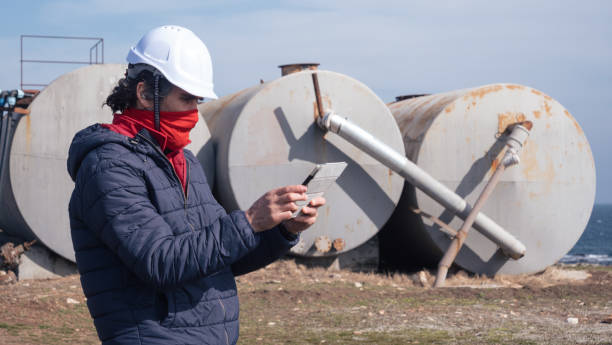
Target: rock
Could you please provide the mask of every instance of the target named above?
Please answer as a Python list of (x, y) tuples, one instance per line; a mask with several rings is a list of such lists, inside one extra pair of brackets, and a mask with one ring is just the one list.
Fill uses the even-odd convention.
[(0, 270), (0, 285), (5, 285), (12, 284), (16, 283), (17, 279), (17, 278), (14, 272), (9, 270), (10, 271), (4, 271)]
[(355, 282), (354, 285), (356, 288), (360, 288), (364, 285), (363, 284), (359, 282)]
[(612, 315), (611, 313), (608, 317), (603, 320), (602, 319), (602, 323), (608, 324), (612, 324)]
[(71, 298), (67, 298), (66, 301), (69, 304), (80, 304), (80, 302), (76, 300)]
[(578, 324), (578, 318), (569, 317), (571, 318), (567, 318), (567, 323), (574, 325)]
[(12, 270), (16, 269), (20, 263), (20, 257), (25, 251), (29, 250), (32, 245), (37, 241), (35, 240), (29, 242), (25, 242), (19, 245), (15, 246), (12, 242), (8, 242), (4, 244), (0, 247), (0, 258), (1, 266), (4, 266), (9, 269)]
[(429, 285), (428, 282), (428, 276), (426, 272), (424, 271), (419, 271), (417, 275), (418, 281), (422, 287), (426, 287)]

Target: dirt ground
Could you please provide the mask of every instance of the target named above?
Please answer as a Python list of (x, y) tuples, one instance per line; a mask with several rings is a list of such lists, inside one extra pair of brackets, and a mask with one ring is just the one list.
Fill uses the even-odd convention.
[[(501, 344), (612, 344), (612, 324), (603, 322), (612, 316), (612, 267), (586, 266), (553, 266), (541, 274), (525, 276), (501, 276), (491, 279), (458, 273), (447, 279), (447, 288), (432, 289), (433, 276), (425, 271), (410, 275), (331, 271), (299, 265), (292, 260), (282, 260), (256, 272), (237, 278), (241, 305), (241, 332), (239, 344)], [(57, 279), (40, 281), (21, 281), (11, 285), (0, 286), (0, 344), (99, 344), (88, 311), (77, 275)]]

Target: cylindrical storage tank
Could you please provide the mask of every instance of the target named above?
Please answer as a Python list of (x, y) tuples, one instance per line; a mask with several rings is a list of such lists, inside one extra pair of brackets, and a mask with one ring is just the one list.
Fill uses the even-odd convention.
[[(74, 185), (67, 172), (66, 164), (69, 146), (75, 134), (80, 130), (95, 123), (110, 123), (112, 119), (112, 111), (103, 104), (119, 79), (123, 77), (127, 66), (119, 64), (99, 64), (84, 67), (62, 75), (42, 90), (29, 106), (30, 114), (21, 119), (15, 131), (9, 161), (9, 177), (3, 181), (2, 207), (0, 209), (0, 227), (8, 233), (28, 240), (36, 238), (56, 253), (71, 261), (75, 260), (71, 238), (68, 211), (68, 204)], [(211, 145), (205, 145), (211, 136), (204, 121), (199, 121), (190, 136), (192, 142), (188, 147), (197, 155), (201, 162), (206, 162), (206, 171), (211, 182), (214, 178), (214, 155)]]
[[(302, 234), (300, 242), (292, 249), (292, 253), (305, 257), (332, 256), (351, 250), (374, 236), (389, 218), (401, 194), (403, 179), (343, 139), (331, 133), (326, 134), (316, 126), (315, 120), (318, 113), (311, 70), (290, 74), (275, 80), (249, 88), (221, 99), (200, 105), (200, 111), (207, 121), (216, 149), (216, 196), (227, 210), (246, 209), (268, 190), (287, 185), (301, 184), (317, 163), (344, 161), (349, 165), (337, 181), (325, 194), (328, 204), (320, 209), (317, 222)], [(367, 87), (354, 79), (338, 73), (320, 70), (316, 71), (324, 107), (348, 118), (399, 152), (403, 153), (403, 144), (398, 127), (385, 104)]]
[[(514, 274), (538, 272), (557, 261), (572, 248), (584, 230), (592, 209), (595, 193), (595, 170), (593, 157), (585, 135), (576, 121), (562, 105), (540, 91), (520, 85), (496, 84), (475, 88), (403, 100), (389, 105), (402, 133), (408, 158), (473, 205), (502, 158), (504, 145), (502, 133), (511, 124), (528, 120), (533, 123), (533, 128), (520, 154), (520, 164), (508, 168), (481, 211), (526, 245), (526, 255), (518, 260), (509, 259), (489, 240), (472, 228), (454, 263), (471, 272), (489, 274)], [(381, 260), (395, 266), (408, 267), (415, 263), (429, 265), (437, 263), (450, 244), (450, 236), (431, 220), (438, 219), (458, 230), (464, 222), (417, 189), (406, 183), (402, 198), (392, 218), (380, 234)]]

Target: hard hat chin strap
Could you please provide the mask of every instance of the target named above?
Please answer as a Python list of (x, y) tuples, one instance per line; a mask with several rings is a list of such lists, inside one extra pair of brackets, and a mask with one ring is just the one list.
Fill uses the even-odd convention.
[(160, 122), (159, 91), (159, 80), (160, 76), (161, 75), (157, 74), (154, 77), (154, 116), (155, 130), (159, 131), (160, 129)]

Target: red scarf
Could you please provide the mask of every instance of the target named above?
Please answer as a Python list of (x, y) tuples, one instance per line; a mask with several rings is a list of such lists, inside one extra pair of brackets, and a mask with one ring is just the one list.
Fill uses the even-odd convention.
[(183, 148), (191, 142), (189, 138), (189, 132), (196, 124), (199, 118), (198, 109), (180, 112), (160, 112), (160, 131), (154, 129), (154, 115), (153, 111), (128, 108), (121, 114), (115, 114), (112, 124), (103, 124), (102, 126), (120, 134), (130, 137), (134, 137), (142, 128), (146, 128), (158, 142), (162, 151), (165, 152), (177, 175), (185, 190), (186, 190), (186, 161), (183, 152)]

